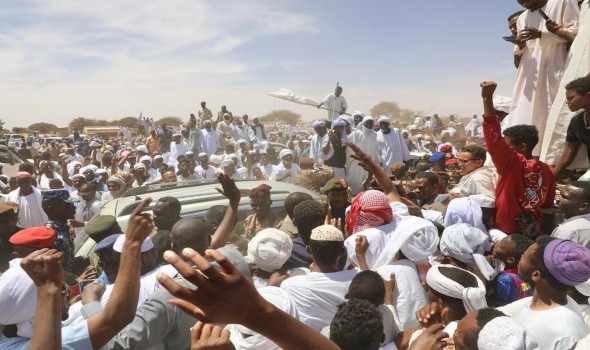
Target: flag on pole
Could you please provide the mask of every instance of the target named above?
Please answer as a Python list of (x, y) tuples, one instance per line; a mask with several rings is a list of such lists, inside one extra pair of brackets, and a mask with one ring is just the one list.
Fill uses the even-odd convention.
[(293, 91), (283, 88), (282, 88), (275, 92), (267, 93), (267, 95), (274, 97), (280, 98), (286, 100), (296, 103), (305, 105), (316, 106), (320, 103), (311, 98), (303, 96), (297, 96)]

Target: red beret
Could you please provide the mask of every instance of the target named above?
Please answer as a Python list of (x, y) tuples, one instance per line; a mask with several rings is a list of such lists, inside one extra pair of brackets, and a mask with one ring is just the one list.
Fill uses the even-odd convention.
[(12, 236), (9, 241), (14, 245), (19, 246), (25, 246), (37, 248), (49, 248), (54, 246), (56, 237), (56, 233), (52, 228), (48, 227), (31, 227), (19, 231)]
[(262, 184), (252, 189), (249, 195), (250, 198), (257, 198), (270, 197), (270, 190), (272, 187), (266, 184)]

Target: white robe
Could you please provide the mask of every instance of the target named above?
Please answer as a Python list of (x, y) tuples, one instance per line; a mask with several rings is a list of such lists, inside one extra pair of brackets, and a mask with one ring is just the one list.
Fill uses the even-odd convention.
[(176, 165), (178, 163), (177, 159), (179, 155), (184, 155), (189, 151), (188, 144), (183, 141), (181, 141), (181, 142), (177, 144), (176, 142), (171, 142), (170, 147), (170, 155), (168, 161)]
[[(510, 115), (506, 118), (504, 126), (509, 127), (523, 124), (536, 126), (539, 132), (539, 142), (533, 151), (534, 156), (540, 155), (546, 124), (550, 109), (558, 91), (559, 83), (564, 71), (567, 53), (566, 48), (566, 40), (548, 31), (544, 20), (538, 11), (531, 12), (527, 10), (517, 19), (517, 28), (519, 33), (527, 27), (537, 28), (543, 32), (541, 38), (528, 41), (523, 53), (513, 91)], [(548, 16), (570, 32), (577, 34), (579, 10), (576, 0), (550, 0), (542, 9)]]
[(330, 159), (334, 151), (332, 146), (328, 154), (324, 155), (322, 150), (325, 145), (330, 141), (329, 135), (327, 132), (325, 135), (320, 137), (318, 134), (314, 135), (312, 138), (310, 146), (310, 153), (309, 157), (313, 159), (317, 163), (325, 160)]
[(285, 173), (286, 172), (290, 172), (290, 176), (286, 178), (286, 179), (282, 181), (288, 183), (295, 184), (296, 177), (299, 170), (299, 166), (296, 164), (292, 164), (290, 169), (288, 169), (281, 163), (275, 167), (273, 171), (269, 176), (269, 180), (273, 181), (277, 181), (277, 177), (278, 178), (282, 177)]
[(216, 153), (221, 146), (221, 142), (217, 133), (213, 130), (208, 130), (205, 129), (201, 130), (202, 134), (201, 141), (201, 152), (205, 152), (209, 156)]
[(388, 175), (392, 175), (391, 165), (398, 162), (409, 161), (411, 157), (409, 150), (401, 132), (396, 128), (390, 128), (391, 132), (389, 134), (385, 134), (380, 129), (377, 133), (377, 139), (379, 146), (381, 156), (380, 159), (383, 167)]
[(352, 280), (357, 273), (357, 270), (347, 270), (331, 273), (311, 272), (305, 275), (292, 277), (285, 280), (281, 285), (281, 289), (285, 290), (293, 299), (299, 316), (299, 320), (313, 329), (319, 332), (325, 327), (329, 326), (337, 310), (337, 306), (344, 302), (350, 284)]
[(328, 120), (333, 121), (339, 117), (348, 107), (346, 99), (341, 95), (337, 97), (332, 93), (326, 96), (323, 101), (323, 107), (328, 109)]
[[(580, 28), (577, 35), (569, 51), (565, 70), (559, 86), (558, 92), (550, 111), (547, 122), (541, 150), (541, 160), (548, 164), (555, 165), (564, 149), (565, 139), (570, 120), (577, 112), (574, 113), (569, 110), (565, 96), (565, 86), (571, 81), (577, 78), (585, 76), (590, 73), (590, 4), (589, 0), (585, 0), (581, 8), (579, 19)], [(586, 147), (580, 147), (577, 155), (569, 167), (571, 169), (586, 169), (590, 166), (587, 154)]]
[(217, 169), (214, 167), (210, 165), (209, 166), (207, 169), (205, 169), (200, 165), (198, 165), (194, 171), (200, 173), (203, 178), (205, 179), (209, 179), (216, 178)]
[(19, 204), (19, 227), (26, 228), (40, 226), (44, 226), (48, 219), (42, 207), (41, 191), (38, 189), (33, 187), (33, 193), (26, 196), (20, 196), (20, 187), (8, 194), (8, 201), (9, 201)]
[[(353, 143), (370, 156), (375, 161), (380, 162), (379, 145), (377, 139), (377, 135), (374, 131), (361, 126), (354, 130), (348, 138), (348, 142)], [(359, 166), (357, 161), (349, 157), (346, 159), (346, 166), (347, 180), (352, 190), (352, 194), (355, 195), (361, 192), (362, 184), (367, 176), (367, 172)], [(351, 149), (347, 149), (348, 154), (352, 153)]]

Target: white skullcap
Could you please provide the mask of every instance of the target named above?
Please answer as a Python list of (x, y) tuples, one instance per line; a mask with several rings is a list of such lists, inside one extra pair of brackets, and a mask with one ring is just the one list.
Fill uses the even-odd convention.
[[(113, 250), (118, 252), (121, 253), (123, 249), (123, 247), (125, 240), (126, 235), (124, 234), (123, 234), (118, 237), (113, 246)], [(143, 241), (141, 248), (141, 253), (146, 252), (154, 248), (154, 244), (149, 236)]]
[(192, 151), (188, 151), (184, 154), (187, 156), (192, 156), (194, 153)]
[(253, 264), (262, 270), (268, 272), (273, 272), (281, 268), (286, 261), (290, 258), (293, 246), (292, 240), (288, 234), (277, 229), (271, 228), (266, 228), (257, 233), (248, 244), (248, 251), (245, 259), (249, 264)]
[(173, 135), (173, 137), (176, 137), (181, 136), (183, 135), (179, 132), (175, 132)]
[(72, 177), (72, 179), (76, 178), (77, 177), (85, 178), (85, 176), (80, 173), (76, 174), (75, 173)]
[(575, 286), (575, 287), (577, 291), (585, 296), (590, 297), (590, 280), (587, 281), (581, 284)]
[(538, 344), (530, 336), (525, 329), (525, 328), (508, 316), (500, 316), (502, 317), (497, 317), (488, 322), (479, 332), (477, 345), (479, 350), (534, 350), (539, 349)]
[(150, 156), (146, 155), (144, 157), (143, 155), (140, 159), (140, 162), (146, 161), (150, 161), (148, 162), (152, 163), (152, 158)]
[(103, 168), (99, 169), (96, 171), (96, 174), (106, 174), (107, 172), (107, 170), (105, 169), (101, 169)]
[(140, 162), (141, 163), (136, 163), (133, 167), (133, 169), (137, 170), (138, 169), (146, 169), (146, 166), (144, 164)]
[(470, 197), (462, 197), (451, 200), (448, 205), (444, 218), (444, 226), (448, 227), (455, 224), (466, 224), (475, 227), (484, 232), (488, 232), (483, 222), (482, 207), (474, 200)]
[(149, 153), (149, 152), (146, 145), (140, 145), (136, 147), (136, 151), (145, 153)]
[(90, 143), (90, 147), (98, 147), (99, 145), (99, 143), (95, 141), (93, 141)]
[(332, 225), (322, 225), (312, 230), (311, 234), (310, 239), (318, 241), (339, 241), (343, 242), (344, 238), (343, 234), (339, 229)]
[[(486, 297), (486, 289), (482, 281), (477, 276), (470, 272), (451, 265), (446, 265), (442, 264), (433, 266), (427, 271), (426, 279), (428, 287), (444, 295), (449, 297), (463, 300), (463, 305), (468, 313), (472, 311), (487, 307)], [(478, 283), (478, 287), (465, 287), (457, 282), (443, 275), (439, 270), (441, 267), (460, 270), (473, 276)]]
[(238, 145), (243, 144), (241, 143), (247, 144), (247, 141), (244, 139), (238, 139), (237, 141)]
[(159, 159), (163, 159), (164, 158), (160, 155), (155, 155), (153, 158), (153, 160)]
[(61, 157), (65, 157), (67, 155), (65, 153), (61, 153), (57, 156)]
[(346, 126), (347, 122), (342, 118), (336, 118), (332, 123), (332, 127)]
[(358, 115), (362, 116), (364, 119), (365, 115), (363, 112), (359, 111), (356, 111), (352, 113), (352, 117), (354, 117)]
[(445, 229), (440, 240), (440, 250), (443, 255), (452, 257), (460, 261), (478, 269), (486, 280), (490, 280), (495, 276), (496, 272), (492, 266), (487, 261), (484, 254), (488, 248), (492, 248), (489, 236), (479, 229), (463, 223), (449, 226)]
[(494, 109), (506, 113), (510, 113), (511, 106), (512, 104), (512, 100), (510, 97), (500, 96), (494, 96), (493, 101)]
[(282, 149), (279, 154), (279, 158), (281, 158), (281, 159), (286, 156), (289, 155), (293, 155), (293, 152), (289, 149)]
[(203, 156), (207, 156), (208, 158), (208, 154), (205, 152), (201, 152), (197, 155), (200, 157)]
[(382, 123), (382, 122), (384, 123), (391, 124), (391, 120), (386, 116), (382, 115), (378, 118), (377, 123)]

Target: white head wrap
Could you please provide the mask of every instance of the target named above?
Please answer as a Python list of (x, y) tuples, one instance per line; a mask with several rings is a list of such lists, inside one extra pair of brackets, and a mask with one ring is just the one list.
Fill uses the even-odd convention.
[(224, 160), (220, 163), (220, 167), (221, 169), (225, 169), (227, 167), (231, 165), (234, 165), (234, 162), (230, 159), (226, 159)]
[(510, 97), (500, 96), (494, 96), (493, 101), (494, 108), (499, 111), (507, 113), (510, 113), (511, 106), (512, 104), (512, 100)]
[(238, 145), (241, 145), (242, 143), (247, 144), (247, 141), (244, 139), (238, 139), (237, 141)]
[(282, 149), (279, 154), (279, 158), (281, 159), (285, 156), (289, 155), (293, 155), (293, 152), (289, 149)]
[(346, 120), (340, 117), (340, 118), (335, 119), (332, 123), (332, 128), (338, 127), (341, 126), (346, 126)]
[(496, 273), (494, 269), (487, 261), (484, 254), (491, 245), (490, 238), (481, 230), (466, 224), (456, 224), (446, 228), (443, 233), (440, 242), (440, 250), (443, 255), (452, 257), (479, 270), (485, 279), (490, 280), (494, 277)]
[(107, 172), (107, 170), (105, 169), (100, 168), (102, 169), (97, 169), (96, 172), (96, 174), (100, 175), (102, 174), (106, 174)]
[(98, 147), (99, 145), (99, 143), (95, 141), (91, 141), (93, 142), (90, 142), (89, 146), (92, 147)]
[(262, 270), (268, 272), (273, 272), (281, 268), (286, 261), (290, 258), (293, 246), (292, 240), (288, 234), (277, 229), (271, 228), (266, 228), (257, 233), (248, 244), (248, 251), (245, 259), (249, 264), (253, 264)]
[(364, 119), (365, 115), (363, 112), (359, 111), (354, 111), (356, 112), (353, 112), (351, 117), (353, 118), (358, 115), (362, 116)]
[(223, 156), (212, 154), (210, 157), (209, 162), (214, 165), (219, 166), (223, 160), (222, 157)]
[(365, 132), (369, 131), (373, 131), (373, 129), (368, 129), (363, 125), (368, 121), (374, 121), (375, 119), (371, 116), (365, 116), (363, 119), (356, 127), (357, 130), (361, 130)]
[[(482, 281), (477, 276), (470, 272), (451, 265), (435, 265), (430, 268), (426, 276), (426, 281), (429, 287), (438, 292), (446, 296), (462, 300), (466, 311), (469, 312), (487, 307), (487, 303), (485, 298), (486, 294), (486, 289)], [(454, 269), (458, 269), (473, 276), (476, 280), (478, 284), (478, 287), (469, 287), (467, 288), (455, 281), (444, 276), (440, 271), (440, 267), (444, 267)]]
[(134, 170), (141, 169), (146, 169), (146, 167), (143, 163), (139, 162), (141, 163), (136, 163), (133, 167)]
[(487, 232), (487, 229), (483, 223), (482, 216), (482, 208), (470, 197), (461, 197), (452, 200), (449, 202), (444, 219), (444, 226), (447, 227), (456, 224), (464, 223), (477, 228), (483, 232)]
[(319, 127), (324, 127), (326, 125), (324, 120), (315, 120), (312, 124), (313, 129), (314, 128)]
[(495, 317), (490, 321), (480, 330), (478, 338), (478, 350), (535, 350), (540, 349), (538, 345), (521, 325), (508, 316)]
[(78, 161), (72, 161), (67, 164), (67, 169), (69, 174), (73, 174), (74, 173), (74, 169), (76, 165), (83, 165)]
[(200, 152), (198, 155), (199, 157), (204, 156), (208, 157), (208, 154), (205, 152)]
[(162, 155), (157, 155), (153, 157), (153, 160), (162, 159), (163, 159)]
[(149, 161), (151, 165), (152, 161), (152, 158), (150, 156), (144, 155), (146, 156), (142, 156), (140, 159), (140, 162), (147, 161)]
[(138, 152), (147, 153), (145, 154), (149, 153), (149, 152), (146, 145), (140, 145), (136, 147), (136, 151)]
[(377, 121), (377, 123), (381, 123), (383, 122), (389, 124), (391, 124), (391, 120), (386, 116), (385, 115), (381, 115)]
[[(225, 328), (230, 331), (230, 340), (236, 349), (245, 350), (280, 350), (281, 348), (269, 339), (243, 326), (234, 324), (230, 324)], [(268, 286), (257, 289), (262, 297), (279, 309), (285, 312), (291, 316), (297, 318), (298, 316), (294, 303), (290, 295), (282, 289), (274, 286)]]
[(575, 286), (576, 290), (580, 293), (587, 297), (590, 297), (590, 280), (587, 281), (581, 284)]
[(116, 183), (120, 186), (119, 190), (113, 191), (109, 191), (110, 195), (115, 199), (120, 197), (121, 195), (127, 191), (127, 186), (125, 182), (121, 177), (114, 175), (110, 176), (107, 180), (107, 185), (109, 181), (110, 182), (114, 182)]

